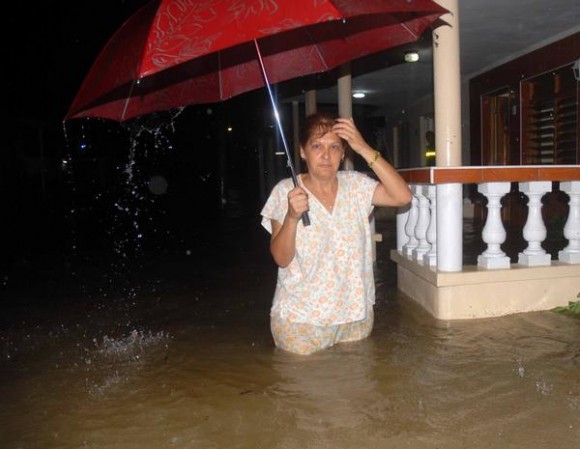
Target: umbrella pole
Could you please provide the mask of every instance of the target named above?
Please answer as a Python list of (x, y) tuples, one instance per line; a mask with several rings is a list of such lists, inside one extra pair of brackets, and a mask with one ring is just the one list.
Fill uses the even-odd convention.
[[(288, 167), (290, 168), (292, 178), (294, 186), (298, 186), (298, 180), (296, 172), (285, 136), (282, 126), (278, 110), (267, 75), (257, 40), (254, 39), (256, 49), (262, 73), (272, 106), (276, 122), (286, 154)], [(310, 226), (310, 221), (308, 212), (304, 212), (302, 216), (303, 226)]]

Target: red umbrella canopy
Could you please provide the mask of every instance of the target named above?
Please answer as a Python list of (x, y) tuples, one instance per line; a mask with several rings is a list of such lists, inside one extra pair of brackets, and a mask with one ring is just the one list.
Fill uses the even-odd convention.
[(84, 117), (99, 117), (122, 121), (144, 114), (193, 104), (217, 102), (264, 86), (264, 77), (261, 70), (254, 41), (258, 43), (270, 84), (332, 69), (346, 62), (386, 49), (415, 41), (446, 9), (429, 0), (157, 0), (148, 4), (136, 13), (114, 34), (94, 63), (82, 85), (65, 119)]

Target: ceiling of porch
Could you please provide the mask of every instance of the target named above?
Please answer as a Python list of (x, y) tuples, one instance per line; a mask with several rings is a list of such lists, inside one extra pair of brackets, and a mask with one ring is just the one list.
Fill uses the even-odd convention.
[[(502, 63), (580, 30), (580, 3), (567, 0), (459, 0), (461, 74), (463, 78), (469, 78), (501, 64)], [(432, 50), (429, 32), (419, 42), (355, 62), (352, 67), (352, 90), (366, 93), (365, 99), (353, 99), (353, 103), (375, 106), (378, 114), (388, 115), (399, 112), (432, 92)], [(317, 76), (317, 102), (322, 103), (336, 103), (337, 91), (334, 85), (335, 74)], [(420, 57), (419, 63), (402, 63), (404, 52), (411, 49), (418, 50)], [(321, 90), (320, 86), (330, 86)]]

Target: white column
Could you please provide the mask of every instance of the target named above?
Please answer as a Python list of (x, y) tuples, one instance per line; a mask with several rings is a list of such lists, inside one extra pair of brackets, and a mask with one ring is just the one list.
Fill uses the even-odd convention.
[(461, 166), (462, 157), (461, 142), (461, 90), (458, 0), (438, 0), (436, 1), (450, 12), (442, 16), (441, 21), (445, 23), (433, 30), (433, 60), (434, 82), (436, 166)]
[[(340, 69), (339, 76), (337, 80), (338, 100), (338, 116), (347, 118), (352, 117), (352, 79), (350, 67), (350, 63), (345, 63)], [(345, 156), (344, 165), (344, 170), (353, 170), (354, 166), (352, 150), (348, 149)]]
[(463, 265), (463, 241), (462, 184), (452, 183), (448, 184), (438, 184), (436, 188), (437, 192), (436, 205), (437, 209), (436, 213), (437, 243), (437, 266), (438, 270), (452, 272), (462, 271)]
[(563, 262), (575, 264), (580, 263), (580, 181), (569, 181), (560, 183), (560, 190), (568, 194), (570, 198), (569, 205), (569, 214), (564, 229), (564, 236), (570, 242), (563, 250), (559, 251), (559, 260)]
[(338, 100), (338, 113), (340, 117), (352, 117), (352, 78), (349, 62), (340, 67), (339, 75), (337, 80)]
[(506, 232), (501, 219), (501, 199), (510, 189), (510, 182), (493, 182), (491, 183), (483, 183), (478, 186), (478, 191), (487, 197), (488, 201), (487, 208), (487, 217), (485, 225), (482, 232), (483, 241), (487, 244), (487, 248), (483, 253), (478, 256), (478, 266), (481, 267), (491, 269), (510, 268), (510, 260), (500, 248), (501, 244), (505, 242), (506, 236)]
[[(461, 89), (459, 33), (458, 0), (436, 0), (450, 12), (441, 17), (443, 24), (433, 31), (433, 74), (434, 86), (436, 167), (461, 166), (462, 157), (461, 140)], [(437, 238), (437, 269), (443, 271), (461, 271), (463, 266), (463, 237), (462, 184), (439, 184), (437, 188)]]
[(527, 266), (543, 266), (551, 264), (551, 257), (540, 244), (546, 239), (547, 233), (541, 211), (542, 207), (541, 199), (547, 192), (551, 190), (552, 181), (536, 181), (534, 182), (519, 182), (519, 190), (529, 198), (528, 205), (528, 216), (523, 231), (524, 239), (528, 242), (528, 246), (523, 252), (519, 253), (518, 260), (519, 264)]
[(407, 257), (411, 257), (413, 249), (417, 248), (418, 242), (415, 235), (415, 228), (417, 223), (418, 217), (418, 200), (415, 195), (416, 185), (411, 185), (411, 190), (413, 194), (412, 200), (410, 205), (409, 216), (407, 222), (405, 226), (405, 231), (408, 239), (406, 243), (403, 248), (403, 252)]
[(316, 112), (317, 110), (317, 105), (316, 90), (311, 89), (313, 90), (307, 90), (304, 95), (305, 95), (305, 115), (308, 116)]
[(430, 218), (429, 205), (429, 201), (426, 195), (426, 185), (417, 185), (415, 190), (418, 203), (418, 218), (415, 230), (415, 236), (418, 241), (418, 245), (412, 252), (413, 259), (416, 261), (423, 262), (423, 255), (427, 253), (430, 249), (430, 245), (427, 241), (427, 229), (429, 225)]
[(423, 262), (424, 264), (432, 267), (437, 265), (437, 230), (436, 223), (437, 225), (436, 213), (437, 209), (436, 192), (436, 185), (425, 185), (426, 195), (429, 201), (430, 209), (430, 220), (426, 235), (427, 241), (430, 245), (430, 249), (423, 257)]
[(407, 243), (409, 239), (408, 235), (406, 233), (405, 227), (408, 221), (409, 217), (409, 212), (411, 208), (410, 204), (397, 209), (396, 220), (397, 233), (396, 235), (397, 243), (396, 250), (402, 252), (403, 248)]

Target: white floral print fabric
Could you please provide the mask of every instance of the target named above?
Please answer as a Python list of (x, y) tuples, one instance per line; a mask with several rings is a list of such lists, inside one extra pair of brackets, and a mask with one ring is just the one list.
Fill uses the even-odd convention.
[[(310, 217), (311, 225), (306, 227), (299, 223), (297, 232), (295, 257), (287, 267), (279, 269), (272, 310), (285, 320), (298, 323), (308, 323), (320, 326), (327, 326), (363, 320), (375, 302), (375, 290), (373, 270), (371, 234), (369, 216), (373, 209), (371, 200), (378, 182), (364, 174), (354, 171), (339, 171), (337, 196), (331, 213), (309, 192)], [(262, 225), (271, 233), (271, 219), (283, 223), (288, 207), (287, 194), (294, 187), (291, 178), (279, 182), (273, 189), (262, 211)]]

